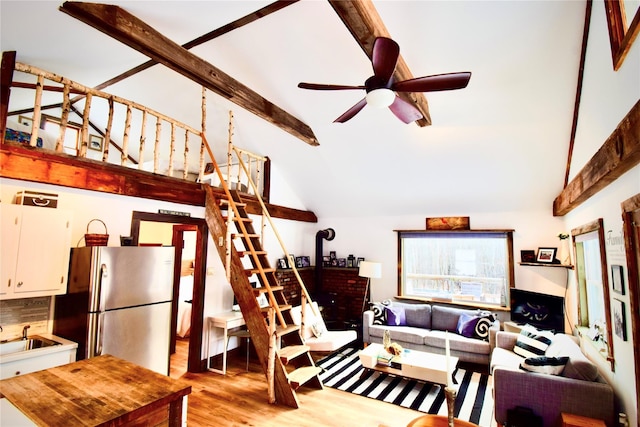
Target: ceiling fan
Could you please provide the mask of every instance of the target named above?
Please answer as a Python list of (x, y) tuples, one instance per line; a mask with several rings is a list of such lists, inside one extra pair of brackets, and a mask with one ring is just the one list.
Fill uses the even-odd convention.
[(466, 87), (471, 77), (471, 72), (450, 73), (421, 77), (397, 82), (393, 81), (393, 76), (399, 56), (399, 45), (391, 39), (384, 37), (376, 37), (373, 47), (372, 62), (374, 74), (366, 80), (364, 85), (357, 86), (307, 83), (302, 82), (298, 84), (298, 88), (317, 90), (344, 90), (363, 89), (367, 92), (366, 96), (334, 121), (341, 123), (348, 121), (364, 108), (367, 104), (378, 108), (387, 107), (401, 120), (407, 124), (422, 118), (422, 114), (415, 106), (399, 97), (395, 92), (429, 92), (460, 89)]

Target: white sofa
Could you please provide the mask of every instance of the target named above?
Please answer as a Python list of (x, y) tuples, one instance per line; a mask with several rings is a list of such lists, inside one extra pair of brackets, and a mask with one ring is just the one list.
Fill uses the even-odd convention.
[(302, 325), (301, 306), (292, 307), (290, 311), (291, 317), (294, 324), (301, 326), (301, 336), (312, 352), (329, 352), (337, 350), (349, 344), (357, 339), (357, 332), (353, 330), (337, 331), (333, 331), (327, 330), (326, 326), (320, 314), (317, 303), (314, 300), (313, 305), (317, 317), (309, 304), (305, 305), (305, 314), (304, 325)]

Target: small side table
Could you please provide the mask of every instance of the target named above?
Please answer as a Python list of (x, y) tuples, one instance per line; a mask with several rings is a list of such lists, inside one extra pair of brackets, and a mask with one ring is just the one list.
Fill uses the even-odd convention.
[(605, 421), (572, 414), (565, 413), (561, 413), (562, 427), (606, 427)]

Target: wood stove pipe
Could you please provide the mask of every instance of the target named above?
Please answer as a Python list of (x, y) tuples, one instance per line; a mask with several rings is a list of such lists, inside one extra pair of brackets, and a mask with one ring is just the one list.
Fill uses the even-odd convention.
[(335, 232), (332, 228), (328, 228), (323, 230), (318, 231), (316, 235), (315, 272), (315, 293), (317, 294), (321, 293), (322, 289), (323, 271), (323, 239), (330, 241), (335, 238)]

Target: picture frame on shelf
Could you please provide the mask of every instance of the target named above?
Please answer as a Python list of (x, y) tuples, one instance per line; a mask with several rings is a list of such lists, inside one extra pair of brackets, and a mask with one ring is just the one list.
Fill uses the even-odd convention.
[(90, 134), (88, 144), (88, 148), (97, 151), (102, 151), (103, 149), (104, 138), (101, 136)]
[(296, 268), (302, 268), (302, 257), (300, 256), (295, 258), (295, 262)]
[(292, 268), (295, 266), (295, 262), (296, 256), (295, 258), (294, 254), (289, 254), (287, 258), (287, 262), (288, 268)]
[(612, 265), (611, 267), (612, 277), (613, 291), (619, 294), (623, 295), (625, 294), (624, 279), (623, 270), (623, 266), (619, 265)]
[(286, 269), (288, 268), (286, 259), (285, 258), (282, 258), (278, 259), (278, 268), (282, 269)]
[(556, 256), (557, 248), (553, 247), (539, 247), (537, 253), (536, 262), (549, 264), (553, 264)]
[(324, 266), (326, 267), (331, 265), (331, 260), (329, 256), (323, 256), (323, 260), (322, 261)]
[(303, 268), (306, 267), (310, 267), (311, 265), (310, 261), (310, 257), (308, 256), (302, 256), (301, 264)]
[(346, 258), (339, 258), (338, 261), (338, 267), (346, 267)]
[(535, 250), (521, 250), (521, 262), (530, 263), (535, 263), (536, 261), (536, 255)]
[(626, 321), (625, 306), (624, 302), (614, 298), (612, 301), (612, 307), (614, 323), (614, 331), (616, 335), (624, 341), (627, 341), (627, 334)]
[(356, 267), (360, 268), (361, 262), (365, 260), (365, 258), (363, 257), (359, 257), (357, 258)]
[(331, 260), (337, 259), (336, 252), (337, 251), (330, 251), (330, 255), (329, 256)]

